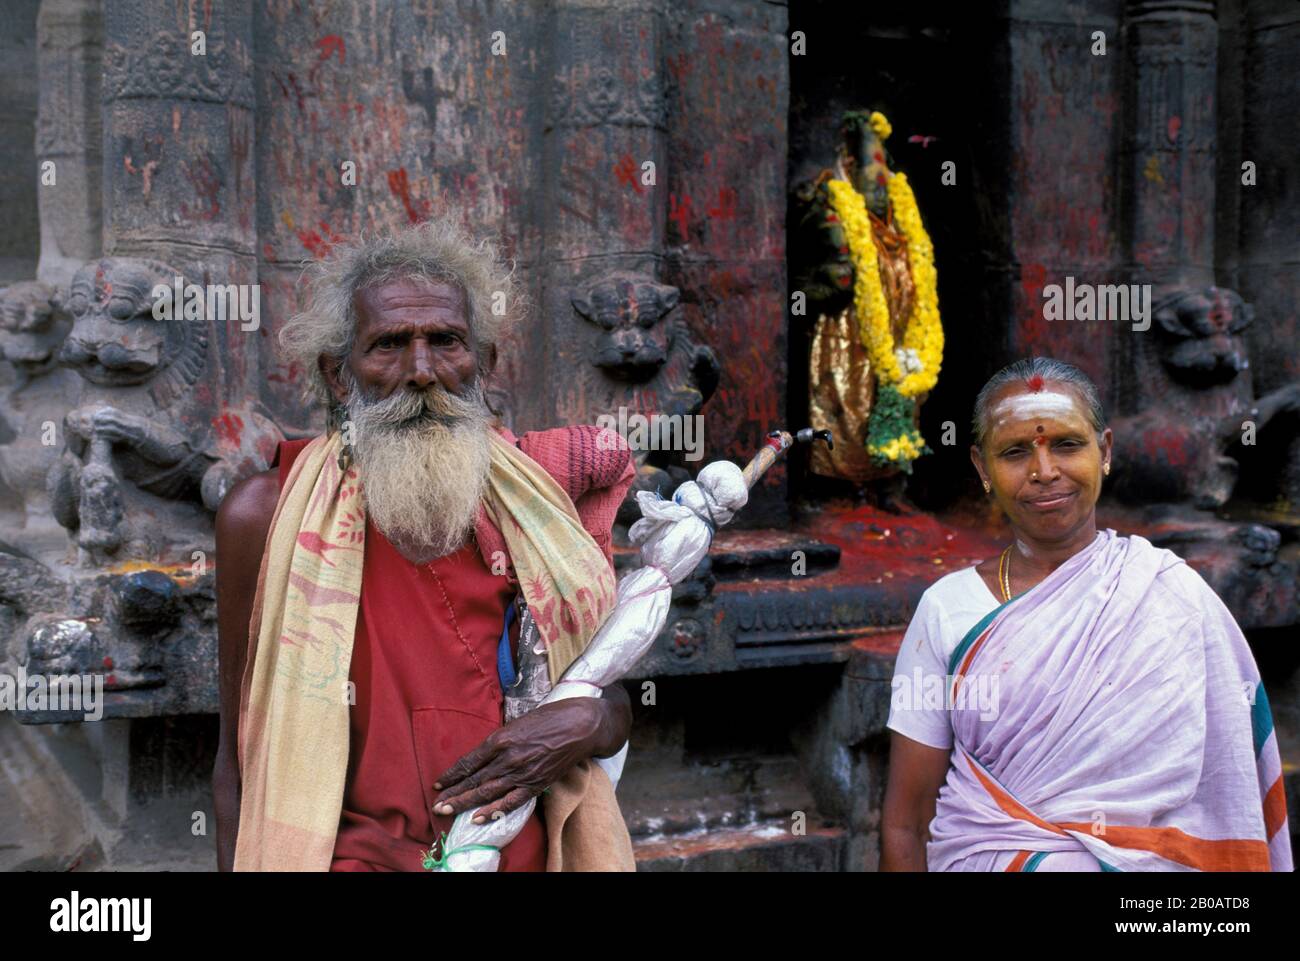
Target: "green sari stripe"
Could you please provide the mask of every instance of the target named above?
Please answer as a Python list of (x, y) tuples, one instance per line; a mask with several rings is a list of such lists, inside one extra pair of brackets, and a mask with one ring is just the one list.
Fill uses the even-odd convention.
[(949, 677), (954, 675), (962, 659), (968, 650), (999, 613), (1018, 598), (1012, 598), (1012, 600), (1003, 603), (988, 613), (968, 631), (951, 655), (948, 670)]
[(1047, 856), (1047, 852), (1037, 852), (1030, 857), (1022, 868), (1022, 872), (1031, 872), (1036, 870), (1040, 862)]
[(1273, 722), (1269, 702), (1261, 680), (1255, 689), (1253, 703), (1251, 710), (1251, 717), (1253, 740), (1256, 757), (1258, 757), (1273, 730)]

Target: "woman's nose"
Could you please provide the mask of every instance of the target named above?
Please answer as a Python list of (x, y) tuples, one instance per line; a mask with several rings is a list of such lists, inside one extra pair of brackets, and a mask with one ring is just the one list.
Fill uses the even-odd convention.
[(1039, 481), (1054, 479), (1058, 472), (1057, 467), (1051, 453), (1050, 445), (1044, 442), (1034, 444), (1033, 469)]

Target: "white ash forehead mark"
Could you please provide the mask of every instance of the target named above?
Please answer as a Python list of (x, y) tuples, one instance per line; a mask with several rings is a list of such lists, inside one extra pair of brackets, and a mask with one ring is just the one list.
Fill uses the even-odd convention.
[(1000, 427), (1010, 419), (1025, 419), (1034, 417), (1047, 418), (1058, 418), (1075, 413), (1077, 409), (1077, 400), (1069, 394), (1044, 390), (1037, 392), (1011, 395), (1001, 400), (994, 408), (995, 425)]

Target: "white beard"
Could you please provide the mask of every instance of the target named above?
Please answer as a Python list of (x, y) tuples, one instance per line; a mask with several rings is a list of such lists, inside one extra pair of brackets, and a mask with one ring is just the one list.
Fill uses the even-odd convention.
[(352, 449), (363, 488), (368, 515), (377, 528), (396, 545), (426, 560), (444, 556), (460, 548), (472, 531), (489, 476), (491, 417), (478, 380), (462, 395), (451, 394), (436, 384), (420, 392), (402, 388), (383, 400), (369, 400), (353, 384), (347, 403), (347, 417), (352, 426)]

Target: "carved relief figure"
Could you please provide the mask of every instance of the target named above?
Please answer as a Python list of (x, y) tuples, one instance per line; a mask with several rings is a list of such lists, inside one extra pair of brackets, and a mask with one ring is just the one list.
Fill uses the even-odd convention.
[[(198, 504), (213, 512), (233, 483), (264, 467), (281, 435), (270, 419), (254, 408), (217, 411), (209, 394), (194, 391), (208, 360), (208, 322), (198, 317), (155, 319), (153, 291), (158, 284), (170, 288), (181, 272), (158, 261), (106, 258), (85, 265), (73, 279), (68, 304), (74, 322), (60, 357), (88, 383), (81, 405), (66, 415), (67, 447), (50, 477), (51, 502), (59, 523), (76, 534), (78, 545), (95, 556), (119, 554), (125, 544), (134, 543), (127, 553), (159, 559), (159, 552), (205, 526)], [(130, 521), (135, 512), (143, 524)]]
[[(1138, 357), (1136, 376), (1141, 383), (1159, 385), (1160, 402), (1121, 422), (1127, 439), (1118, 450), (1116, 492), (1127, 499), (1144, 502), (1190, 500), (1200, 509), (1221, 508), (1232, 495), (1239, 473), (1238, 461), (1228, 453), (1248, 429), (1257, 435), (1275, 424), (1287, 430), (1281, 415), (1300, 415), (1300, 384), (1293, 384), (1256, 399), (1251, 386), (1248, 354), (1242, 333), (1254, 320), (1254, 310), (1234, 291), (1219, 287), (1197, 288), (1168, 287), (1157, 292), (1153, 312), (1152, 349)], [(1289, 455), (1294, 458), (1298, 448), (1292, 438)], [(1289, 427), (1294, 439), (1294, 422)]]
[[(633, 272), (614, 272), (600, 277), (571, 299), (576, 312), (598, 328), (590, 363), (604, 375), (589, 389), (593, 409), (616, 416), (620, 407), (640, 415), (692, 416), (698, 414), (719, 383), (720, 365), (711, 348), (695, 343), (683, 324), (671, 315), (681, 298), (678, 289)], [(634, 495), (637, 490), (659, 490), (665, 494), (689, 476), (681, 451), (643, 450), (632, 444), (638, 471), (631, 493), (624, 503), (632, 520), (637, 516)]]
[(63, 542), (62, 532), (50, 516), (45, 479), (62, 446), (61, 429), (63, 418), (75, 395), (78, 379), (58, 366), (57, 353), (70, 325), (68, 315), (60, 308), (56, 288), (40, 281), (19, 282), (0, 292), (0, 359), (9, 365), (11, 378), (5, 383), (0, 404), (0, 505), (4, 505), (6, 539), (32, 553)]

